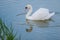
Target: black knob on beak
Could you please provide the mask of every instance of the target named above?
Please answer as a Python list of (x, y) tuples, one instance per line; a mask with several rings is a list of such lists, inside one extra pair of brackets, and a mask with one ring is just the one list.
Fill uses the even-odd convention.
[(27, 9), (27, 7), (24, 8)]

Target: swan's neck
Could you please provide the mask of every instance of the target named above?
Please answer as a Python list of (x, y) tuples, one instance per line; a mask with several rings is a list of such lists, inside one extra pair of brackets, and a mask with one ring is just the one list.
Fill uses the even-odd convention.
[(26, 15), (27, 20), (29, 18), (31, 13), (32, 13), (32, 8), (30, 9), (29, 10)]

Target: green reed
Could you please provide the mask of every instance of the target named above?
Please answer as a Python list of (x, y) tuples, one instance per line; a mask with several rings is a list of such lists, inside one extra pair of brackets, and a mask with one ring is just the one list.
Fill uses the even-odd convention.
[(8, 27), (2, 20), (0, 17), (0, 40), (15, 40), (16, 34), (13, 34), (13, 30), (12, 25), (9, 29)]

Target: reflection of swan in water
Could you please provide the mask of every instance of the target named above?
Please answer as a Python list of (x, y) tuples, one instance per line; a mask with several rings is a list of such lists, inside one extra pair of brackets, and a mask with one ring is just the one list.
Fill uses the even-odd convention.
[(31, 32), (33, 28), (33, 27), (28, 28), (30, 29), (26, 29), (26, 32)]
[(34, 20), (36, 21), (26, 20), (27, 25), (29, 25), (29, 28), (25, 30), (27, 31), (25, 32), (32, 32), (33, 28), (33, 27), (37, 27), (44, 28), (49, 27), (49, 22), (54, 21), (50, 19), (48, 20), (43, 20), (45, 21), (39, 20), (40, 21)]
[(49, 22), (51, 22), (51, 19), (47, 20), (43, 20), (45, 21), (39, 20), (40, 21), (35, 20), (35, 21), (26, 20), (27, 24), (30, 25), (41, 27), (48, 27), (49, 26)]

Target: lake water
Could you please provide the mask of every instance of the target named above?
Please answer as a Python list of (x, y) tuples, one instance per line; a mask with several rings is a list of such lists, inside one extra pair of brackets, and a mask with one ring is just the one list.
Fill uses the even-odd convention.
[[(21, 40), (19, 39), (24, 40), (60, 40), (60, 0), (0, 0), (0, 18), (4, 19), (3, 20), (8, 26), (12, 24), (14, 29), (14, 33), (17, 33), (17, 36), (18, 40)], [(42, 7), (47, 8), (51, 11), (52, 11), (56, 12), (54, 16), (53, 15), (52, 20), (42, 21), (30, 21), (25, 19), (25, 15), (27, 15), (22, 13), (25, 13), (25, 9), (24, 9), (26, 5), (27, 4), (31, 4), (33, 7), (33, 12), (34, 12), (40, 8), (40, 7), (44, 8)], [(15, 16), (18, 14), (22, 14), (19, 16)]]

